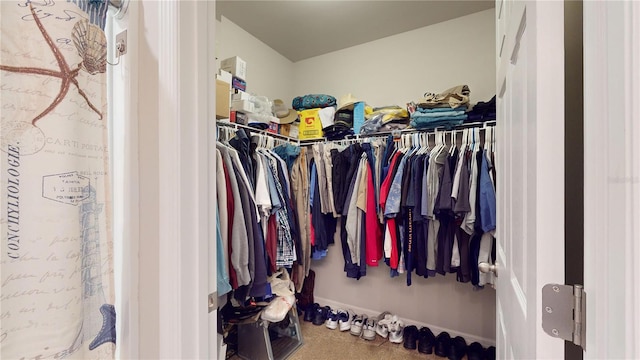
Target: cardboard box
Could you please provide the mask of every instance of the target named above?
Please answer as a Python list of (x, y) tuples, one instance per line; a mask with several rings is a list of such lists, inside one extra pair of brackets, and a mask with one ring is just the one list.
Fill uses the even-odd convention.
[(280, 124), (279, 129), (278, 127), (279, 134), (286, 136), (290, 136), (289, 135), (291, 128), (291, 124)]
[(233, 100), (231, 104), (231, 110), (233, 110), (237, 112), (249, 113), (253, 113), (255, 111), (255, 107), (253, 103), (248, 101), (249, 100)]
[(217, 75), (217, 79), (219, 79), (230, 84), (232, 83), (232, 75), (231, 73), (221, 69), (219, 69), (219, 74)]
[(250, 94), (243, 91), (236, 90), (236, 92), (232, 94), (232, 101), (241, 100), (249, 100)]
[(297, 123), (288, 124), (290, 125), (288, 136), (292, 138), (297, 139), (299, 138), (299, 123), (295, 122)]
[(230, 117), (230, 84), (220, 80), (216, 80), (216, 119), (225, 119)]
[(280, 124), (278, 130), (280, 135), (286, 136), (297, 139), (298, 138), (299, 130), (299, 124), (300, 123), (296, 122), (295, 123), (287, 124)]
[(239, 124), (246, 125), (248, 124), (248, 114), (240, 112), (234, 111), (236, 110), (231, 110), (230, 113), (230, 122), (234, 122)]
[(241, 79), (246, 80), (246, 70), (247, 65), (246, 62), (237, 56), (222, 60), (220, 64), (221, 69), (229, 72), (235, 76)]
[(271, 122), (270, 121), (269, 126), (266, 130), (267, 132), (271, 133), (278, 134), (279, 130), (279, 124)]
[(233, 76), (232, 81), (232, 85), (231, 83), (232, 88), (233, 88), (240, 91), (246, 91), (246, 82), (243, 80), (235, 76)]

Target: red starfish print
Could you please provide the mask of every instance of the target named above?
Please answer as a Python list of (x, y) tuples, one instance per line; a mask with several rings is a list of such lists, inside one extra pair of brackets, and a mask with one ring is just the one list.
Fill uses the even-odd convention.
[(52, 103), (40, 114), (31, 121), (35, 127), (36, 122), (53, 110), (64, 98), (68, 92), (71, 82), (75, 85), (80, 95), (84, 98), (91, 109), (99, 115), (99, 119), (102, 120), (102, 114), (89, 100), (85, 93), (80, 88), (76, 78), (80, 69), (81, 63), (79, 64), (77, 69), (71, 70), (63, 55), (55, 45), (41, 22), (35, 12), (30, 2), (30, 9), (34, 19), (41, 33), (52, 51), (54, 56), (58, 63), (60, 71), (30, 67), (17, 67), (4, 65), (0, 65), (0, 70), (13, 72), (35, 74), (60, 78), (61, 82), (60, 91)]

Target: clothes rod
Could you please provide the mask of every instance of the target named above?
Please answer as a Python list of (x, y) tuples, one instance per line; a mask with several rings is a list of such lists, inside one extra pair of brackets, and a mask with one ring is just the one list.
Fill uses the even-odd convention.
[(356, 141), (368, 138), (378, 137), (382, 137), (390, 135), (398, 136), (406, 134), (421, 133), (425, 133), (432, 134), (438, 132), (444, 131), (461, 130), (469, 128), (480, 128), (481, 130), (488, 127), (493, 127), (497, 124), (495, 119), (490, 121), (461, 124), (452, 128), (439, 128), (423, 129), (409, 128), (401, 130), (397, 130), (373, 133), (364, 135), (356, 134), (343, 139), (335, 140), (329, 140), (325, 138), (308, 139), (302, 140), (279, 134), (270, 132), (246, 125), (224, 121), (216, 121), (216, 124), (227, 127), (232, 127), (236, 129), (241, 128), (247, 129), (254, 132), (261, 133), (266, 135), (280, 138), (287, 141), (301, 145), (311, 145), (315, 143), (331, 141), (341, 141), (345, 140), (352, 141)]
[(355, 134), (339, 140), (329, 140), (323, 137), (314, 139), (300, 140), (300, 143), (304, 145), (308, 145), (319, 142), (336, 141), (348, 140), (355, 141), (368, 138), (377, 137), (384, 137), (390, 135), (399, 136), (404, 134), (423, 133), (433, 134), (434, 133), (444, 131), (461, 130), (469, 128), (480, 128), (481, 130), (488, 127), (492, 127), (496, 125), (496, 119), (484, 122), (477, 122), (461, 124), (451, 128), (433, 128), (425, 129), (407, 128), (400, 130), (385, 131), (368, 134)]
[(246, 125), (235, 123), (228, 122), (224, 121), (216, 121), (216, 124), (227, 127), (232, 127), (236, 129), (241, 128), (247, 129), (251, 131), (270, 136), (276, 137), (300, 145), (300, 140), (287, 136), (275, 133), (268, 132), (264, 130)]

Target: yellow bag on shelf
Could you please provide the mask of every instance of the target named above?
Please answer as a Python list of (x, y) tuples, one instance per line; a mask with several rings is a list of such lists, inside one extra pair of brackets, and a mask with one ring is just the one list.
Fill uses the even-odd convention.
[(301, 140), (321, 138), (323, 137), (323, 132), (321, 120), (319, 116), (319, 112), (320, 108), (316, 108), (312, 109), (303, 110), (298, 112), (300, 121), (299, 132), (299, 139)]

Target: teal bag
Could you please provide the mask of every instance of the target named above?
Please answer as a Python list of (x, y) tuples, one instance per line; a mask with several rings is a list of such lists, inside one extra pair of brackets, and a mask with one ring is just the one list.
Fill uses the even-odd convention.
[(328, 107), (332, 106), (336, 106), (336, 101), (335, 97), (329, 95), (323, 94), (307, 94), (309, 95), (299, 96), (293, 99), (292, 104), (292, 108), (298, 111), (302, 110)]

